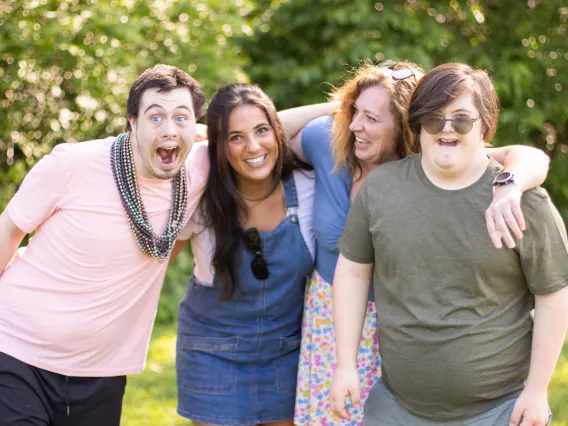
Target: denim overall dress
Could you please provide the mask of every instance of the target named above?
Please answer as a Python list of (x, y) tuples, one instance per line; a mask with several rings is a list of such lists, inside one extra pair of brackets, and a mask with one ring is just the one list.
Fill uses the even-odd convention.
[(178, 414), (199, 422), (222, 425), (251, 425), (293, 418), (301, 333), (301, 326), (306, 280), (313, 268), (313, 260), (301, 232), (297, 215), (298, 199), (294, 177), (290, 176), (283, 182), (287, 215), (273, 232), (260, 232), (263, 253), (269, 273), (267, 280), (258, 280), (252, 273), (250, 264), (254, 257), (241, 245), (242, 259), (239, 273), (240, 289), (229, 301), (217, 301), (223, 290), (216, 278), (211, 287), (199, 284), (192, 275), (185, 297), (180, 305), (178, 331), (177, 356)]

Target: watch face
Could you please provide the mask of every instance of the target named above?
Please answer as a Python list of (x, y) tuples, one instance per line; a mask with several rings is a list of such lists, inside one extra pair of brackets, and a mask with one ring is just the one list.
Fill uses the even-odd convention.
[(509, 172), (503, 172), (496, 176), (495, 181), (499, 183), (508, 181), (511, 177), (513, 175)]

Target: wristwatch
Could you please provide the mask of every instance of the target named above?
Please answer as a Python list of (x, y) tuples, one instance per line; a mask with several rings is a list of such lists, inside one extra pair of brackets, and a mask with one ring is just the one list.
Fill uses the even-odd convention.
[(510, 184), (514, 184), (515, 182), (514, 178), (514, 174), (509, 172), (501, 172), (495, 177), (493, 182), (493, 186), (500, 186)]

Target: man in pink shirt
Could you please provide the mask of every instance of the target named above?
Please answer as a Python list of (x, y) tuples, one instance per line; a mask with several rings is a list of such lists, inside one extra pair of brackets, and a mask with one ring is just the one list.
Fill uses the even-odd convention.
[[(196, 120), (202, 113), (205, 97), (196, 80), (174, 66), (157, 65), (143, 73), (131, 87), (127, 108), (127, 134), (76, 144), (59, 144), (32, 169), (0, 218), (0, 425), (82, 426), (119, 425), (126, 375), (142, 371), (168, 258), (175, 239), (195, 209), (203, 192), (208, 174), (207, 150), (205, 145), (193, 145), (196, 134)], [(13, 256), (24, 236), (35, 231), (35, 235), (21, 256)]]

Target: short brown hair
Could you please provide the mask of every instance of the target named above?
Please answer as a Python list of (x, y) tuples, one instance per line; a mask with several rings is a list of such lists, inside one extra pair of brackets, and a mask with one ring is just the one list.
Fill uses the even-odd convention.
[(419, 147), (419, 137), (421, 126), (421, 120), (433, 116), (461, 95), (471, 93), (476, 107), (479, 111), (481, 120), (484, 143), (489, 144), (494, 136), (497, 128), (499, 111), (498, 100), (494, 87), (488, 74), (485, 70), (477, 69), (465, 64), (457, 63), (449, 63), (438, 66), (424, 76), (413, 93), (408, 112), (409, 116), (409, 125), (415, 144)]
[(415, 75), (402, 80), (396, 80), (391, 77), (391, 69), (366, 63), (355, 69), (355, 76), (333, 91), (330, 98), (341, 102), (340, 109), (335, 113), (332, 129), (332, 149), (335, 160), (335, 171), (346, 165), (353, 172), (357, 169), (357, 164), (354, 152), (354, 134), (349, 130), (349, 126), (353, 119), (355, 102), (363, 90), (375, 86), (382, 86), (390, 96), (390, 110), (395, 120), (396, 128), (396, 135), (395, 146), (398, 155), (402, 158), (414, 152), (409, 130), (407, 124), (407, 110), (411, 96), (417, 82), (423, 76), (423, 70), (416, 64), (404, 61), (398, 63), (398, 66), (411, 68)]
[[(127, 118), (134, 117), (138, 117), (140, 101), (145, 90), (152, 88), (158, 88), (158, 92), (168, 92), (177, 88), (188, 88), (192, 97), (196, 120), (202, 116), (205, 103), (205, 96), (198, 82), (192, 77), (177, 67), (162, 64), (158, 64), (142, 73), (131, 86), (127, 104)], [(127, 119), (126, 130), (128, 133), (132, 130), (129, 122)]]

